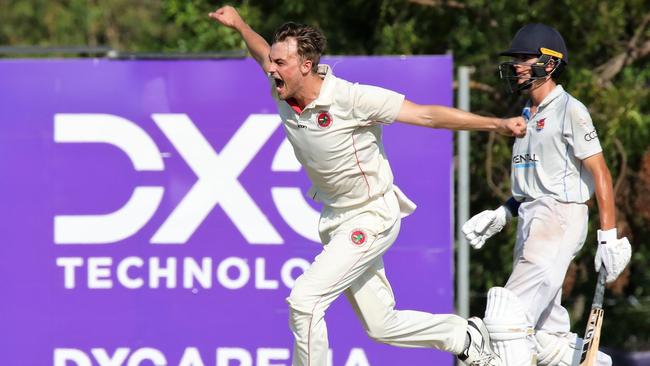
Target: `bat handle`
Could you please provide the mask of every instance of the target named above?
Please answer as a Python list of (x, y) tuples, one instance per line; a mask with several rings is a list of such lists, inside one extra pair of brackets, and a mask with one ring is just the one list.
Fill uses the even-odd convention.
[(599, 307), (597, 308), (602, 308), (604, 296), (606, 280), (607, 273), (603, 265), (600, 270), (598, 274), (598, 278), (595, 292), (593, 301), (592, 308)]

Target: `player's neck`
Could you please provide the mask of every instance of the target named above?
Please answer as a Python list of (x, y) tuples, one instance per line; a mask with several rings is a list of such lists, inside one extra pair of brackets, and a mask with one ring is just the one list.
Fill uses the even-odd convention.
[(311, 73), (305, 79), (301, 88), (295, 93), (294, 98), (300, 108), (304, 109), (307, 105), (318, 98), (323, 83), (323, 79), (317, 74)]
[(530, 90), (531, 107), (537, 108), (550, 93), (555, 89), (556, 85), (555, 81), (549, 78), (542, 83), (538, 85), (533, 85), (533, 89)]

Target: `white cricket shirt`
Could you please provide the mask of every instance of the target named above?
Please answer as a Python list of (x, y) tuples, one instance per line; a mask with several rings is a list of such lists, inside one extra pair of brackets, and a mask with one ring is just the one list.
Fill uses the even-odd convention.
[(521, 114), (527, 119), (527, 135), (523, 138), (517, 138), (513, 147), (511, 172), (513, 196), (519, 201), (549, 196), (561, 202), (570, 202), (583, 203), (589, 199), (594, 191), (593, 178), (583, 165), (581, 161), (602, 151), (598, 137), (587, 108), (579, 101), (564, 91), (561, 85), (557, 85), (541, 103), (536, 114), (530, 117), (530, 100)]
[[(382, 138), (382, 125), (392, 123), (398, 115), (405, 97), (398, 93), (378, 87), (349, 82), (334, 76), (329, 65), (320, 64), (319, 73), (324, 80), (318, 98), (309, 104), (299, 113), (285, 101), (278, 99), (273, 88), (274, 95), (287, 137), (293, 147), (297, 159), (303, 165), (312, 184), (308, 194), (313, 199), (333, 208), (346, 208), (360, 205), (393, 190), (393, 175), (383, 147)], [(396, 190), (401, 207), (407, 198)]]

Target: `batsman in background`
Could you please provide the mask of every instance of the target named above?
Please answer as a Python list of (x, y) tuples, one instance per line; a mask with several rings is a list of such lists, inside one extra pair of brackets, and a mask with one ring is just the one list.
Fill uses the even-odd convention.
[[(499, 65), (500, 74), (510, 91), (524, 93), (530, 97), (522, 113), (527, 122), (528, 131), (525, 137), (516, 139), (513, 147), (511, 173), (512, 198), (495, 210), (482, 211), (463, 224), (463, 231), (472, 246), (479, 250), (488, 238), (500, 231), (513, 216), (518, 216), (517, 237), (514, 253), (513, 270), (505, 286), (489, 289), (484, 321), (489, 331), (493, 347), (507, 366), (526, 366), (537, 363), (541, 365), (578, 365), (582, 342), (571, 332), (568, 312), (561, 304), (561, 289), (569, 264), (584, 243), (588, 226), (588, 208), (585, 203), (595, 191), (600, 215), (600, 226), (595, 264), (597, 272), (602, 265), (607, 270), (607, 282), (615, 280), (630, 260), (631, 248), (627, 238), (617, 239), (614, 201), (611, 176), (604, 159), (598, 137), (587, 108), (563, 89), (556, 81), (568, 63), (568, 52), (563, 38), (554, 28), (541, 24), (529, 24), (517, 31), (509, 49), (500, 54), (514, 59)], [(611, 357), (599, 352), (597, 365), (611, 365)]]
[(271, 46), (244, 21), (233, 7), (225, 6), (209, 14), (212, 18), (241, 34), (251, 54), (268, 76), (287, 137), (313, 184), (308, 196), (324, 204), (318, 230), (324, 247), (306, 272), (298, 278), (288, 298), (290, 326), (294, 336), (293, 366), (323, 366), (327, 364), (328, 341), (324, 315), (331, 303), (340, 295), (344, 293), (370, 337), (377, 341), (403, 347), (428, 347), (452, 352), (471, 365), (500, 365), (499, 360), (490, 349), (487, 331), (479, 318), (464, 319), (456, 315), (394, 310), (395, 300), (384, 270), (383, 255), (396, 239), (399, 231), (401, 218), (413, 212), (415, 206), (393, 183), (393, 177), (382, 143), (382, 127), (396, 120), (415, 125), (434, 128), (484, 130), (519, 135), (526, 129), (522, 118), (502, 119), (483, 117), (448, 107), (413, 104), (398, 93), (374, 86), (354, 84), (335, 77), (330, 66), (318, 64), (326, 42), (324, 35), (315, 27), (287, 22), (277, 30)]

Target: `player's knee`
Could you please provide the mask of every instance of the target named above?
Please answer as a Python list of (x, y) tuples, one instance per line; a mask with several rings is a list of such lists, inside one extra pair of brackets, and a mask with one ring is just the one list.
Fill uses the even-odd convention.
[(295, 312), (310, 313), (314, 308), (318, 300), (318, 298), (310, 294), (306, 287), (300, 285), (300, 283), (298, 280), (292, 290), (289, 296), (286, 300), (290, 311)]
[(311, 327), (323, 319), (324, 313), (314, 305), (313, 301), (302, 292), (300, 290), (296, 291), (292, 291), (290, 295), (286, 300), (289, 307), (289, 326), (290, 328), (298, 338), (303, 338), (308, 337)]
[(384, 343), (390, 343), (393, 339), (396, 327), (395, 318), (389, 315), (385, 317), (368, 317), (364, 318), (364, 328), (368, 337), (377, 342)]

